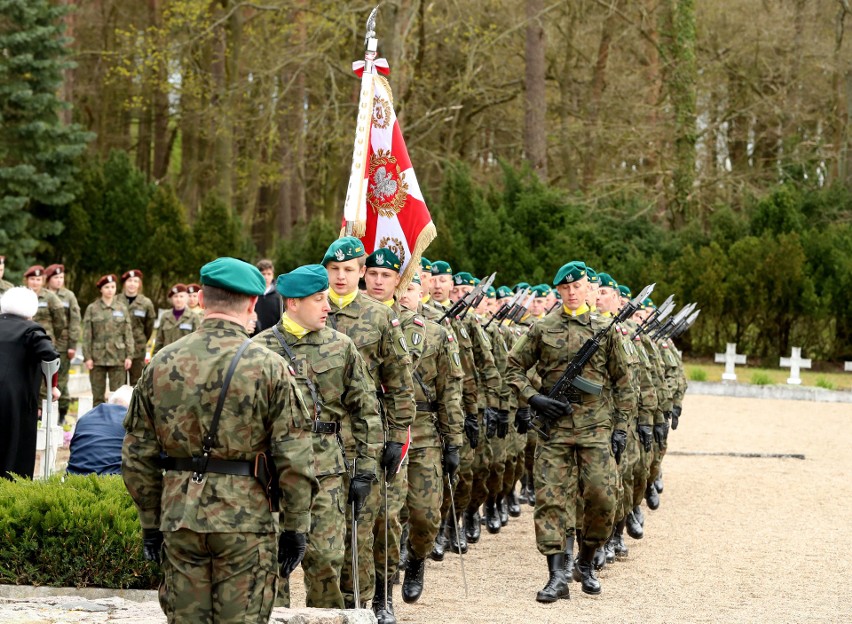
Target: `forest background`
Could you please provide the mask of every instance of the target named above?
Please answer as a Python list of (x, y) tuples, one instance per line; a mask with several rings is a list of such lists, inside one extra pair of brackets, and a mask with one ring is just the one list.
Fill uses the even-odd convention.
[[(708, 355), (735, 341), (739, 351), (770, 362), (796, 345), (815, 359), (852, 358), (852, 54), (849, 40), (851, 0), (385, 0), (377, 17), (378, 52), (389, 60), (396, 112), (439, 235), (425, 255), (479, 275), (498, 270), (498, 283), (548, 282), (560, 264), (578, 258), (636, 288), (656, 281), (658, 301), (673, 292), (680, 303), (699, 301), (701, 318), (682, 343), (694, 355)], [(274, 258), (279, 273), (319, 259), (339, 228), (351, 154), (358, 86), (350, 63), (363, 57), (364, 23), (372, 4), (349, 0), (0, 0), (0, 225), (0, 253), (7, 255), (7, 279), (17, 280), (30, 262), (65, 262), (69, 284), (86, 303), (95, 297), (93, 282), (101, 274), (139, 267), (146, 273), (145, 290), (162, 304), (168, 284), (196, 279), (200, 264), (220, 254)]]

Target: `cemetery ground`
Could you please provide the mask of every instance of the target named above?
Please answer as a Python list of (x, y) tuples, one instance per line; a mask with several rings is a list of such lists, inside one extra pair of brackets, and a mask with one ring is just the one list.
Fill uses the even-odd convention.
[[(800, 370), (802, 386), (811, 387), (822, 387), (826, 389), (852, 391), (852, 373), (843, 371), (842, 366), (829, 366), (824, 363), (819, 363), (826, 367), (821, 370)], [(786, 385), (786, 381), (790, 376), (790, 368), (765, 368), (748, 365), (737, 365), (736, 369), (737, 383), (761, 385)], [(724, 364), (717, 364), (707, 360), (686, 360), (685, 365), (687, 380), (694, 381), (721, 382), (725, 368)]]
[[(659, 511), (646, 511), (646, 537), (640, 541), (625, 538), (630, 550), (628, 560), (608, 566), (602, 572), (603, 593), (595, 598), (581, 593), (577, 583), (571, 583), (571, 599), (551, 605), (539, 605), (533, 598), (547, 578), (546, 560), (535, 548), (531, 506), (495, 536), (484, 534), (464, 559), (469, 595), (466, 599), (458, 556), (449, 554), (442, 563), (427, 562), (425, 593), (416, 605), (403, 604), (398, 586), (393, 590), (399, 622), (484, 624), (588, 622), (852, 622), (852, 594), (848, 545), (852, 542), (852, 489), (848, 477), (852, 472), (852, 454), (848, 450), (851, 405), (687, 395), (679, 429), (670, 433), (669, 454), (663, 463), (665, 488)], [(56, 622), (65, 621), (165, 623), (155, 601), (137, 605), (110, 620), (110, 613), (86, 613), (84, 618), (50, 617), (43, 610), (36, 620), (12, 619), (8, 604), (0, 603), (0, 622)], [(723, 453), (804, 454), (805, 460), (731, 457)], [(291, 583), (294, 605), (305, 604), (301, 570), (295, 572)], [(718, 455), (692, 455), (688, 453), (722, 453)]]

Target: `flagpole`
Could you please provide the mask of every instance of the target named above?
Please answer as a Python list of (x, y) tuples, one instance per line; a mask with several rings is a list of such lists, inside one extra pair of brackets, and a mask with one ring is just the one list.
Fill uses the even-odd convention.
[(369, 15), (366, 24), (364, 69), (362, 74), (352, 163), (344, 207), (345, 235), (360, 237), (364, 235), (366, 226), (366, 201), (367, 183), (365, 177), (367, 158), (370, 148), (370, 127), (372, 122), (374, 89), (373, 79), (375, 72), (374, 61), (376, 57), (378, 41), (375, 36), (375, 23), (378, 7), (377, 5)]

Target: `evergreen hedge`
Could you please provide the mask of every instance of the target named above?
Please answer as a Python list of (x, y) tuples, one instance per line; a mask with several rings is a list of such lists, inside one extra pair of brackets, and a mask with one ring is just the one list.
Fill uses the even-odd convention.
[(154, 589), (158, 586), (160, 573), (157, 566), (143, 559), (141, 533), (137, 512), (120, 476), (55, 476), (46, 481), (15, 480), (11, 481), (0, 479), (0, 583), (7, 584), (66, 587), (100, 587), (118, 589)]

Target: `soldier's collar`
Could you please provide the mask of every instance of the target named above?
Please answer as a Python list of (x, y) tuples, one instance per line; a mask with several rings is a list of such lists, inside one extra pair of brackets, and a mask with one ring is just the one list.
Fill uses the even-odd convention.
[(218, 330), (232, 330), (247, 337), (248, 333), (245, 327), (237, 322), (223, 318), (206, 316), (202, 321), (200, 328), (209, 330), (213, 329)]
[(584, 303), (580, 307), (575, 310), (571, 310), (563, 304), (563, 313), (568, 316), (576, 318), (591, 311), (588, 305)]

